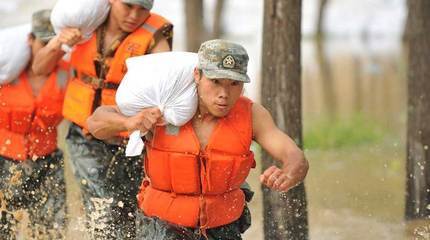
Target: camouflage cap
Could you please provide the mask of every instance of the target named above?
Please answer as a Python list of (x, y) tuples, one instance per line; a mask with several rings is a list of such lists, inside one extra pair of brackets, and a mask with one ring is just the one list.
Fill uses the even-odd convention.
[(250, 78), (247, 74), (247, 66), (249, 58), (247, 53), (243, 46), (226, 40), (216, 39), (217, 40), (212, 40), (202, 43), (198, 52), (198, 68), (201, 69), (206, 77), (212, 79), (218, 79), (222, 78), (245, 82), (246, 83), (250, 82)]
[(149, 10), (151, 10), (153, 6), (153, 1), (155, 0), (122, 0), (122, 2), (132, 4), (140, 5), (146, 9)]
[(43, 9), (45, 10), (40, 10), (32, 14), (32, 27), (31, 31), (34, 35), (37, 38), (42, 41), (46, 42), (53, 38), (55, 34), (53, 27), (50, 20), (51, 10), (49, 9)]

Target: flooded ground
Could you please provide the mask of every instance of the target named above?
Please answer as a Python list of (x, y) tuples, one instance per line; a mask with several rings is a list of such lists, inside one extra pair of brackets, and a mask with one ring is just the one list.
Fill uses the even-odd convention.
[[(316, 6), (316, 1), (304, 0), (304, 26), (305, 39), (302, 45), (303, 79), (303, 114), (306, 155), (312, 165), (305, 183), (308, 197), (310, 233), (311, 239), (322, 240), (378, 240), (382, 239), (397, 240), (413, 240), (430, 239), (430, 222), (422, 221), (405, 224), (403, 220), (405, 191), (406, 78), (406, 65), (399, 34), (405, 14), (403, 2), (399, 0), (369, 1), (334, 0), (329, 15), (332, 23), (343, 17), (347, 20), (329, 28), (332, 37), (324, 43), (317, 43), (306, 37), (312, 29), (313, 10)], [(227, 26), (226, 38), (243, 43), (250, 53), (250, 72), (253, 82), (247, 89), (247, 94), (255, 100), (259, 99), (261, 31), (262, 1), (229, 1), (225, 19)], [(79, 189), (66, 163), (67, 191), (70, 220), (68, 239), (85, 239), (83, 228), (83, 211), (79, 196)], [(244, 234), (244, 239), (254, 240), (263, 239), (261, 194), (258, 176), (260, 171), (259, 164), (248, 180), (256, 194), (250, 206), (253, 218), (253, 226)], [(175, 24), (175, 50), (182, 50), (185, 43), (181, 1), (158, 0), (156, 10), (169, 17)], [(8, 1), (0, 0), (0, 14), (9, 20), (0, 22), (0, 27), (5, 26), (11, 22), (22, 23), (25, 15), (32, 11), (27, 3), (12, 22), (13, 14), (5, 14), (5, 8), (14, 9)], [(345, 9), (356, 9), (359, 14), (354, 21), (353, 16), (345, 16)], [(43, 7), (52, 5), (52, 1), (38, 1), (35, 6)], [(207, 1), (211, 7), (214, 1)], [(14, 1), (22, 5), (23, 1)], [(249, 12), (254, 14), (251, 19)]]

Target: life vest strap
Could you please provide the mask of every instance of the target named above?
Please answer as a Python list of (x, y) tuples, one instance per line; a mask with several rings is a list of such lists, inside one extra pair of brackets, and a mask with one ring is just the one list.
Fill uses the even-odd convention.
[(172, 194), (172, 196), (186, 196), (191, 197), (189, 196), (199, 197), (210, 196), (214, 196), (226, 194), (241, 188), (230, 189), (222, 194), (214, 193), (201, 193), (197, 192), (193, 193), (178, 193), (172, 190), (167, 190), (158, 188), (153, 185), (151, 185), (152, 188), (156, 190), (161, 191), (163, 192)]
[(112, 89), (116, 90), (119, 86), (119, 84), (112, 83), (108, 82), (105, 82), (105, 79), (103, 79), (91, 76), (84, 73), (80, 72), (75, 69), (73, 69), (72, 72), (74, 78), (78, 78), (79, 79), (83, 82), (93, 87), (93, 89)]

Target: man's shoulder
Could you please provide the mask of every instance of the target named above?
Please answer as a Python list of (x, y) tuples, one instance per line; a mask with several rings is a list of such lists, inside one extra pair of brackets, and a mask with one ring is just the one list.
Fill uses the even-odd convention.
[(248, 98), (244, 96), (242, 96), (238, 98), (238, 99), (231, 110), (231, 113), (228, 115), (238, 115), (245, 116), (249, 114), (249, 115), (251, 114), (253, 102)]
[(168, 20), (162, 16), (155, 13), (151, 13), (150, 15), (139, 27), (129, 34), (130, 37), (130, 35), (134, 36), (151, 34), (153, 38), (157, 38), (157, 36), (160, 36), (171, 37), (173, 30), (173, 24)]
[(272, 117), (270, 113), (264, 106), (259, 103), (253, 103), (251, 113), (252, 111), (252, 121), (256, 123), (263, 123)]
[(236, 105), (247, 106), (251, 106), (253, 103), (253, 101), (249, 98), (245, 96), (240, 96), (236, 103)]

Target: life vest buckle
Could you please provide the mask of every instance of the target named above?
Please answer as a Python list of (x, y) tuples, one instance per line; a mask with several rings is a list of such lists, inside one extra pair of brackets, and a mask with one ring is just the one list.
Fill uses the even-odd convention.
[(104, 79), (102, 79), (95, 77), (91, 77), (87, 75), (83, 75), (82, 78), (83, 81), (89, 84), (95, 89), (99, 89), (103, 88), (104, 84)]
[(105, 80), (97, 77), (90, 76), (85, 74), (81, 74), (81, 78), (80, 76), (81, 81), (92, 86), (92, 88), (96, 90), (99, 89), (117, 89), (119, 85), (120, 84), (117, 84), (109, 82), (105, 82)]

